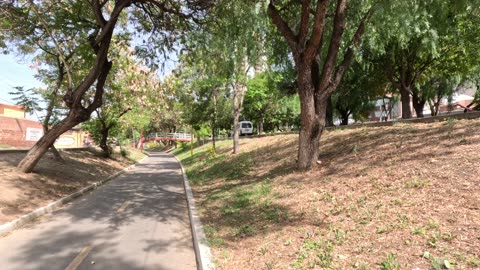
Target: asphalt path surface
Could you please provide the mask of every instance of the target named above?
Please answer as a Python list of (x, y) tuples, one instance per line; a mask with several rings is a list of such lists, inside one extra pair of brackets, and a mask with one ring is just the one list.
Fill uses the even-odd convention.
[(187, 206), (180, 166), (172, 156), (164, 153), (152, 153), (150, 157), (146, 158), (131, 171), (120, 176), (94, 191), (68, 204), (64, 208), (40, 218), (28, 225), (4, 237), (0, 237), (0, 270), (12, 269), (44, 269), (49, 270), (62, 269), (113, 269), (118, 270), (127, 269), (131, 270), (142, 269), (196, 269), (196, 265)]

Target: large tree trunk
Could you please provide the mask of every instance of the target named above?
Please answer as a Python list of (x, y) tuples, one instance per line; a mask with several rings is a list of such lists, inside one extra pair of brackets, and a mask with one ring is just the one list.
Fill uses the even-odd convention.
[(333, 127), (334, 125), (333, 117), (334, 113), (334, 109), (332, 100), (330, 95), (327, 101), (326, 112), (325, 126), (328, 127)]
[(297, 167), (301, 170), (310, 170), (317, 160), (318, 160), (320, 139), (325, 125), (327, 101), (326, 98), (322, 100), (314, 97), (314, 88), (310, 66), (297, 67), (298, 84), (301, 107), (301, 113), (300, 117), (301, 127), (299, 137), (299, 143)]
[(410, 91), (409, 90), (402, 87), (400, 90), (401, 99), (402, 115), (402, 119), (408, 119), (412, 118), (411, 103), (410, 95)]
[(419, 95), (415, 94), (412, 97), (412, 101), (414, 109), (416, 113), (417, 118), (422, 118), (424, 117), (424, 113), (423, 112), (426, 101), (426, 100), (423, 99), (417, 96)]
[(17, 167), (21, 171), (26, 173), (30, 173), (41, 158), (48, 150), (53, 144), (58, 137), (65, 132), (69, 130), (78, 124), (87, 120), (88, 120), (90, 114), (83, 110), (72, 110), (66, 118), (47, 132), (29, 151), (25, 157), (21, 160)]
[(341, 121), (340, 125), (348, 125), (348, 122), (350, 114), (348, 111), (341, 111), (339, 110), (341, 117)]
[[(373, 13), (372, 7), (364, 16), (351, 40), (351, 46), (345, 51), (342, 62), (337, 66), (338, 54), (342, 42), (342, 38), (346, 25), (346, 14), (347, 0), (338, 0), (333, 18), (333, 28), (329, 38), (327, 54), (321, 59), (319, 53), (323, 44), (328, 42), (324, 39), (324, 33), (330, 1), (317, 1), (315, 10), (311, 9), (311, 1), (301, 1), (301, 17), (298, 29), (292, 29), (282, 16), (274, 1), (270, 0), (268, 8), (268, 14), (271, 18), (273, 23), (285, 38), (291, 50), (295, 63), (298, 88), (301, 104), (301, 127), (299, 139), (298, 161), (297, 166), (299, 170), (310, 170), (318, 159), (320, 138), (325, 125), (327, 101), (336, 89), (353, 60), (354, 48), (358, 46), (365, 29), (365, 24)], [(310, 20), (312, 11), (314, 12), (313, 21)], [(322, 69), (316, 67), (321, 63), (323, 65)]]
[(20, 162), (17, 166), (19, 170), (26, 173), (30, 173), (41, 158), (53, 144), (58, 137), (78, 124), (86, 121), (89, 119), (92, 112), (101, 106), (104, 87), (105, 82), (112, 66), (111, 62), (106, 59), (108, 50), (108, 48), (104, 53), (103, 63), (100, 65), (92, 68), (91, 73), (99, 72), (98, 73), (95, 96), (93, 101), (86, 109), (82, 106), (80, 97), (89, 89), (91, 85), (80, 85), (75, 92), (68, 93), (65, 97), (65, 102), (70, 108), (68, 116), (58, 124), (51, 129), (32, 147), (24, 158)]
[(325, 125), (326, 100), (321, 102), (321, 106), (325, 109), (316, 114), (313, 106), (314, 104), (308, 100), (301, 98), (302, 105), (301, 120), (301, 127), (299, 136), (299, 140), (298, 161), (297, 165), (300, 170), (310, 170), (318, 159), (319, 151), (320, 141)]

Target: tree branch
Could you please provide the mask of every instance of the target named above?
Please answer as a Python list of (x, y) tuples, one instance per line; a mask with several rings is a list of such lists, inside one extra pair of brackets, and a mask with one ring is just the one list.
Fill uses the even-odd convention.
[(366, 14), (365, 14), (354, 35), (351, 42), (351, 46), (348, 48), (346, 53), (342, 62), (335, 72), (335, 77), (333, 81), (332, 85), (329, 90), (326, 94), (328, 95), (332, 94), (343, 78), (346, 72), (350, 66), (353, 60), (354, 56), (354, 49), (359, 46), (363, 35), (365, 31), (366, 24), (370, 19), (373, 14), (374, 10), (374, 6), (372, 6)]
[(268, 7), (268, 15), (271, 17), (272, 21), (280, 32), (284, 36), (294, 55), (298, 53), (296, 36), (285, 20), (280, 16), (279, 12), (276, 8), (273, 3), (273, 0), (270, 0)]
[[(338, 0), (337, 3), (336, 12), (334, 20), (334, 24), (333, 31), (326, 59), (325, 60), (321, 75), (319, 84), (315, 90), (317, 92), (327, 88), (331, 82), (339, 49), (340, 49), (340, 45), (342, 36), (344, 31), (346, 22), (345, 17), (346, 4), (346, 0)], [(323, 94), (326, 95), (327, 93)]]
[(54, 44), (60, 59), (63, 63), (67, 74), (68, 86), (69, 90), (73, 88), (73, 79), (72, 79), (70, 66), (66, 60), (60, 45), (59, 44), (56, 39), (52, 32), (50, 30), (47, 24), (43, 19), (36, 5), (33, 1), (34, 0), (29, 0), (30, 6), (31, 4), (32, 9), (36, 14), (39, 19), (40, 24), (41, 24), (48, 35), (52, 40)]
[(106, 60), (101, 71), (97, 81), (95, 94), (94, 99), (94, 100), (86, 109), (89, 115), (95, 110), (101, 106), (103, 102), (103, 100), (104, 86), (109, 73), (112, 66), (112, 62)]
[(100, 34), (96, 39), (94, 44), (98, 45), (98, 44), (102, 43), (104, 39), (108, 32), (113, 29), (113, 28), (117, 22), (121, 12), (123, 11), (123, 9), (131, 5), (131, 0), (117, 0), (113, 10), (111, 14), (110, 13), (110, 18), (102, 28), (102, 30)]
[(303, 0), (302, 2), (301, 17), (300, 29), (298, 35), (298, 41), (300, 45), (306, 44), (305, 43), (305, 41), (308, 33), (310, 20), (309, 22), (310, 15), (309, 10), (311, 0)]
[(306, 51), (306, 55), (307, 59), (313, 59), (314, 56), (319, 53), (319, 49), (323, 38), (323, 34), (325, 26), (326, 19), (326, 13), (328, 1), (326, 0), (318, 0), (317, 4), (317, 8), (315, 14), (313, 28), (308, 44)]

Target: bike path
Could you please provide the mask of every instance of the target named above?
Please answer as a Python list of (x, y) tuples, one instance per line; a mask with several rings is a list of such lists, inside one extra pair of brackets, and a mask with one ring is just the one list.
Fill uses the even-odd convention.
[(0, 265), (2, 270), (13, 269), (66, 269), (70, 270), (81, 269), (157, 269), (194, 270), (196, 266), (186, 199), (180, 166), (173, 156), (165, 153), (151, 153), (150, 156), (135, 166), (133, 170), (120, 176), (94, 191), (68, 204), (62, 209), (42, 217), (7, 236), (0, 238)]

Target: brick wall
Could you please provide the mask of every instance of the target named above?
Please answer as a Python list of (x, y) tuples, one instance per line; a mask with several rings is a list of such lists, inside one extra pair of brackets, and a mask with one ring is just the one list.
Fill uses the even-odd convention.
[(35, 141), (27, 141), (26, 138), (27, 128), (42, 129), (42, 125), (38, 122), (29, 120), (9, 117), (0, 116), (0, 144), (10, 145), (11, 146), (21, 148), (34, 146)]

